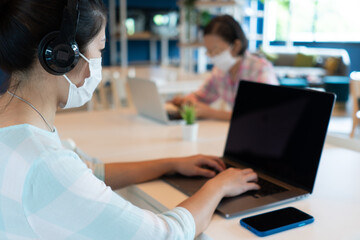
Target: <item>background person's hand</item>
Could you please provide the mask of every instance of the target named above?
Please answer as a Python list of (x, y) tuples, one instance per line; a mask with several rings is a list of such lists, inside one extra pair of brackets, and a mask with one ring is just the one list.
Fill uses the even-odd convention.
[(223, 197), (230, 197), (239, 195), (250, 190), (257, 190), (261, 188), (259, 186), (256, 182), (258, 178), (256, 173), (251, 169), (243, 169), (229, 168), (220, 173), (212, 179), (208, 181), (208, 184), (211, 184), (221, 191), (222, 191)]
[(217, 172), (222, 172), (226, 168), (224, 163), (219, 157), (204, 155), (198, 154), (200, 155), (189, 156), (191, 157), (178, 158), (174, 160), (174, 170), (178, 173), (187, 176), (195, 176), (214, 177)]
[(203, 103), (200, 101), (198, 101), (194, 94), (190, 94), (190, 95), (184, 97), (178, 96), (174, 97), (172, 101), (170, 102), (181, 109), (183, 105), (191, 105), (195, 107), (196, 115), (197, 118), (211, 118), (213, 113), (214, 109), (212, 108), (207, 104)]
[(195, 104), (197, 101), (197, 99), (195, 95), (194, 94), (190, 94), (186, 96), (175, 96), (171, 101), (171, 103), (180, 108), (184, 105), (186, 104), (191, 105)]
[(184, 101), (184, 97), (180, 96), (175, 96), (170, 102), (175, 105), (175, 106), (180, 107), (182, 106)]
[(203, 103), (199, 101), (198, 101), (191, 103), (195, 106), (196, 116), (198, 118), (211, 118), (213, 117), (213, 113), (214, 109), (212, 108), (207, 104)]

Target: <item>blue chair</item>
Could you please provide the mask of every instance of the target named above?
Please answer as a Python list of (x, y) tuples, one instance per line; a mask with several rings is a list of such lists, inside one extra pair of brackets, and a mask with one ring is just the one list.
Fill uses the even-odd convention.
[(342, 102), (344, 103), (348, 101), (349, 95), (349, 88), (350, 78), (346, 76), (327, 76), (323, 78), (325, 91), (330, 92), (332, 92), (336, 94), (336, 101), (338, 102)]
[(308, 83), (306, 79), (302, 78), (280, 78), (279, 81), (280, 85), (285, 86), (291, 87), (304, 88), (308, 87)]

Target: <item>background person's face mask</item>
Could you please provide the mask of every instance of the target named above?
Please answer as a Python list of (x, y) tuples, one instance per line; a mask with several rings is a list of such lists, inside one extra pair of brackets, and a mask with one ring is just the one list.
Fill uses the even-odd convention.
[(83, 59), (89, 63), (90, 77), (85, 79), (84, 84), (80, 87), (76, 87), (76, 85), (71, 82), (69, 78), (65, 75), (63, 75), (70, 85), (69, 88), (68, 98), (65, 106), (63, 107), (64, 109), (80, 107), (86, 103), (91, 100), (93, 94), (96, 88), (102, 79), (102, 65), (101, 67), (102, 58), (97, 58), (87, 59), (84, 55), (80, 53), (80, 55)]
[(240, 58), (241, 57), (233, 57), (231, 54), (231, 52), (230, 47), (219, 54), (210, 58), (211, 61), (214, 65), (225, 73), (227, 73), (231, 68)]

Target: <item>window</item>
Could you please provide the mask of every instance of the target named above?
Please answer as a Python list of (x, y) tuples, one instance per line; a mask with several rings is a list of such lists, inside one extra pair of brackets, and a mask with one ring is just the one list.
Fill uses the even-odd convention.
[(269, 8), (267, 12), (267, 39), (270, 41), (285, 41), (289, 42), (300, 41), (309, 42), (313, 41), (320, 42), (356, 42), (360, 41), (360, 26), (358, 18), (360, 11), (360, 0), (265, 0), (266, 6)]

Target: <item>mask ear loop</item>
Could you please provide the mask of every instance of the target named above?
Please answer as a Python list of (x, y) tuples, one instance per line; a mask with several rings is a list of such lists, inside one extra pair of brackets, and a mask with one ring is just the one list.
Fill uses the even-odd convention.
[(79, 53), (79, 54), (83, 59), (89, 63), (90, 63), (89, 59), (85, 57), (82, 53)]
[[(90, 63), (89, 59), (85, 57), (82, 53), (79, 52), (79, 54), (83, 59), (89, 63)], [(71, 86), (72, 83), (68, 77), (67, 78), (66, 74), (63, 75), (64, 77), (70, 84)]]
[(69, 82), (70, 85), (73, 84), (70, 80), (66, 75), (65, 73), (64, 75), (63, 75), (65, 79)]

